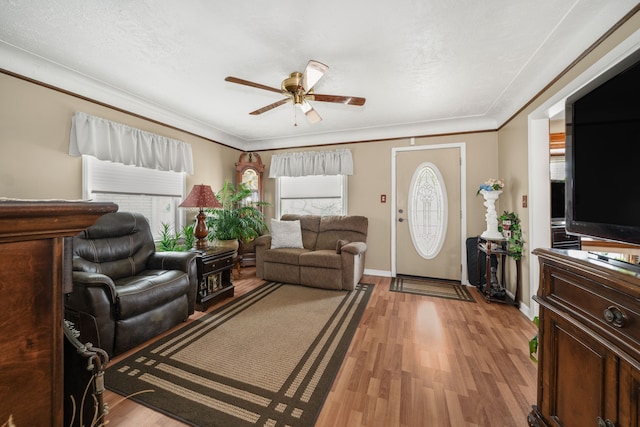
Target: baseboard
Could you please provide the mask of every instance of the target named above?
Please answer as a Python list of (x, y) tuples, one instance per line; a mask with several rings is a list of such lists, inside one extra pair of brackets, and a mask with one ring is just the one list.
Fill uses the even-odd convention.
[(369, 269), (365, 269), (364, 272), (364, 274), (369, 275), (385, 277), (392, 277), (390, 271), (378, 270)]
[(533, 320), (533, 317), (530, 306), (524, 305), (521, 301), (519, 309), (528, 319)]
[[(528, 318), (532, 320), (531, 311), (530, 307), (522, 303), (522, 300), (519, 305), (519, 311), (520, 311)], [(508, 296), (513, 300), (514, 298), (514, 294), (508, 290), (506, 290)]]

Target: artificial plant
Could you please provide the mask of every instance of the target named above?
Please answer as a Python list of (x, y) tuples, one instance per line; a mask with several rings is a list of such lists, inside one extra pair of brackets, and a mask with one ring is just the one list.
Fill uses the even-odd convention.
[(508, 229), (510, 232), (508, 239), (508, 248), (507, 248), (514, 260), (519, 260), (522, 258), (523, 250), (523, 246), (522, 231), (520, 225), (520, 219), (517, 213), (505, 211), (498, 219), (498, 229), (501, 233), (505, 229), (503, 226), (503, 222), (509, 224)]
[[(537, 363), (537, 357), (536, 357), (538, 349), (538, 333), (536, 333), (536, 334), (529, 342), (529, 349), (530, 359), (535, 362)], [(533, 321), (538, 329), (539, 327), (539, 320), (538, 316), (535, 316), (533, 320)]]
[(242, 183), (235, 187), (226, 180), (223, 186), (215, 195), (223, 206), (219, 208), (206, 210), (207, 216), (206, 222), (208, 227), (210, 240), (238, 240), (244, 242), (248, 242), (262, 235), (268, 228), (264, 220), (264, 213), (258, 208), (269, 204), (264, 202), (255, 202), (250, 200), (251, 190), (248, 186)]
[(162, 223), (162, 229), (160, 235), (160, 240), (158, 244), (158, 251), (187, 251), (191, 249), (195, 241), (194, 230), (196, 224), (190, 224), (186, 226), (180, 231), (177, 230), (173, 231), (171, 225), (166, 223)]

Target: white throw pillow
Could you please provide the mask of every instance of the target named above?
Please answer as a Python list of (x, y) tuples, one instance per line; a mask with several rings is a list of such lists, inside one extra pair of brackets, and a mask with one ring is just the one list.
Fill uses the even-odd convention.
[(270, 225), (272, 241), (271, 242), (271, 249), (280, 248), (303, 248), (300, 220), (287, 221), (283, 221), (272, 219)]

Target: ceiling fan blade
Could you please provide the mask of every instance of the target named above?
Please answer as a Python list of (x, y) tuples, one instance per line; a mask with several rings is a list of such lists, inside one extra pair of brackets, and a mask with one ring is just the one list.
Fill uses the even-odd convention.
[(344, 104), (349, 105), (361, 106), (365, 104), (366, 100), (367, 99), (359, 97), (343, 96), (334, 95), (318, 94), (308, 94), (306, 97), (309, 99), (317, 101), (326, 102), (340, 103)]
[(328, 66), (324, 64), (314, 60), (310, 60), (307, 65), (302, 79), (302, 86), (305, 92), (307, 92), (312, 89), (315, 85), (323, 76), (329, 68)]
[(268, 105), (259, 109), (249, 113), (251, 115), (258, 115), (268, 111), (284, 104), (292, 100), (290, 99), (292, 98), (284, 98), (284, 99)]
[(310, 123), (317, 123), (323, 120), (322, 119), (321, 117), (313, 107), (305, 100), (302, 102), (297, 104), (300, 108), (305, 114), (307, 118)]
[(229, 76), (225, 78), (225, 81), (257, 88), (274, 92), (278, 93), (282, 93), (282, 90), (271, 87), (257, 83), (242, 79), (230, 76)]

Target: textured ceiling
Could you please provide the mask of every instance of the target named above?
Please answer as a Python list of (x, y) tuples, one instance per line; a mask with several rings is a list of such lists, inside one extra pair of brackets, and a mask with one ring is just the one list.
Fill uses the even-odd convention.
[[(219, 1), (117, 0), (0, 0), (0, 67), (244, 150), (254, 150), (498, 128), (638, 3), (634, 0), (455, 0), (352, 0), (296, 1), (288, 0), (223, 2)], [(290, 103), (255, 117), (248, 113), (283, 98), (279, 94), (223, 81), (229, 75), (275, 87), (293, 71), (302, 71), (310, 58), (325, 63), (331, 68), (315, 87), (317, 93), (366, 97), (365, 107), (311, 101), (324, 121), (311, 125)]]

